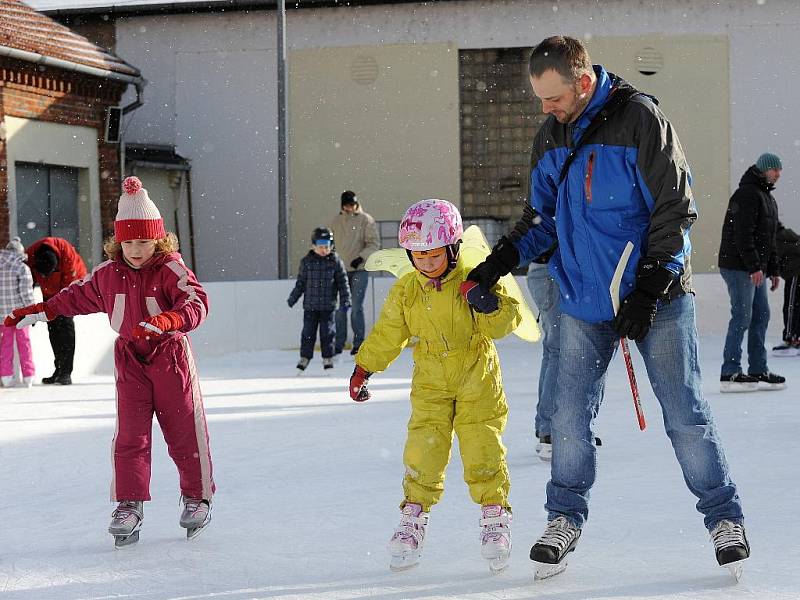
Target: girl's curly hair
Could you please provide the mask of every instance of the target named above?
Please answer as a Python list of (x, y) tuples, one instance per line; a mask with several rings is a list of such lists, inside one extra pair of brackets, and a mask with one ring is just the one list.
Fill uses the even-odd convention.
[[(163, 238), (156, 240), (156, 245), (155, 254), (174, 252), (179, 249), (179, 242), (177, 236), (171, 232), (167, 232), (167, 235)], [(121, 243), (116, 241), (113, 235), (105, 240), (103, 247), (105, 253), (109, 259), (114, 260), (118, 257), (122, 250)]]

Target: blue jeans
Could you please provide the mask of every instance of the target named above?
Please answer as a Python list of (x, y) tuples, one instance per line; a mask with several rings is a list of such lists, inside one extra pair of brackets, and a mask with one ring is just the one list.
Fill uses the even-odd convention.
[(559, 343), (561, 313), (559, 299), (560, 295), (559, 286), (550, 275), (546, 264), (531, 263), (527, 275), (527, 285), (538, 310), (538, 320), (542, 333), (542, 358), (539, 375), (538, 390), (538, 400), (535, 418), (535, 430), (537, 438), (551, 435), (551, 419), (555, 408), (554, 403), (558, 373)]
[[(358, 349), (364, 340), (365, 334), (365, 323), (363, 307), (366, 292), (369, 281), (369, 272), (362, 270), (347, 273), (351, 295), (351, 321), (353, 332), (353, 348)], [(348, 330), (347, 325), (347, 311), (336, 311), (336, 330), (335, 353), (341, 353), (347, 339)]]
[(304, 322), (301, 337), (301, 345), (300, 356), (310, 360), (313, 358), (314, 350), (317, 334), (317, 329), (319, 329), (321, 352), (323, 358), (329, 358), (334, 356), (334, 346), (335, 326), (334, 322), (333, 311), (304, 310)]
[[(702, 395), (693, 296), (686, 294), (660, 306), (648, 335), (638, 346), (644, 361), (650, 382), (662, 409), (664, 425), (689, 490), (698, 498), (697, 510), (703, 514), (705, 526), (711, 530), (721, 519), (742, 522), (742, 509), (735, 484), (731, 480), (728, 466), (708, 404)], [(552, 424), (552, 448), (551, 480), (547, 485), (547, 501), (545, 505), (550, 520), (562, 515), (581, 528), (587, 518), (590, 490), (595, 481), (597, 466), (592, 427), (599, 407), (608, 366), (619, 345), (619, 338), (609, 322), (588, 323), (564, 314), (561, 320), (558, 390)]]
[(742, 355), (742, 343), (745, 331), (748, 331), (748, 373), (755, 374), (768, 372), (765, 342), (770, 315), (768, 300), (768, 277), (760, 286), (756, 286), (751, 282), (749, 272), (720, 268), (720, 272), (727, 286), (731, 304), (731, 318), (729, 322), (723, 354), (723, 363), (721, 369), (721, 376), (729, 376), (742, 371), (741, 363)]

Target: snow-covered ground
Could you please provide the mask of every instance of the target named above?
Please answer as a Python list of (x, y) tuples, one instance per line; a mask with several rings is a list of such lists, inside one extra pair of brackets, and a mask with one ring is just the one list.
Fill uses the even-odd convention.
[(372, 378), (373, 399), (364, 405), (350, 402), (346, 387), (353, 362), (344, 361), (326, 377), (317, 358), (303, 377), (294, 376), (295, 352), (275, 350), (203, 360), (200, 366), (218, 487), (211, 527), (190, 543), (178, 525), (177, 475), (156, 426), (152, 491), (139, 544), (116, 552), (106, 531), (112, 507), (108, 500), (110, 442), (114, 427), (114, 392), (111, 377), (83, 377), (70, 387), (0, 390), (0, 595), (4, 600), (37, 599), (200, 600), (406, 598), (548, 598), (558, 600), (659, 598), (663, 599), (800, 598), (798, 491), (800, 358), (771, 359), (771, 368), (790, 377), (789, 390), (746, 394), (718, 394), (717, 384), (722, 339), (704, 336), (701, 343), (705, 385), (745, 507), (752, 554), (739, 585), (716, 563), (708, 537), (675, 461), (640, 359), (635, 355), (649, 427), (639, 433), (620, 356), (615, 359), (598, 423), (600, 472), (591, 503), (592, 514), (566, 572), (551, 580), (535, 583), (528, 550), (545, 525), (544, 490), (550, 468), (534, 456), (532, 426), (540, 349), (511, 338), (499, 343), (511, 413), (505, 437), (512, 478), (514, 556), (506, 573), (492, 577), (479, 554), (478, 509), (468, 498), (457, 450), (453, 453), (443, 502), (433, 509), (422, 566), (398, 575), (388, 571), (385, 544), (398, 520), (411, 355), (407, 350), (385, 374)]

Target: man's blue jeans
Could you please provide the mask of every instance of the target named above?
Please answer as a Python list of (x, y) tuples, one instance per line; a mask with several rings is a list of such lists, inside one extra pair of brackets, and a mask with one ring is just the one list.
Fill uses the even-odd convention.
[[(689, 490), (699, 499), (695, 507), (704, 515), (705, 526), (711, 530), (721, 519), (742, 522), (741, 504), (735, 484), (731, 480), (728, 466), (708, 404), (702, 395), (693, 295), (686, 294), (660, 306), (648, 335), (637, 345), (642, 355), (650, 382), (662, 409), (664, 424)], [(619, 345), (619, 337), (608, 322), (588, 323), (564, 314), (561, 320), (558, 390), (552, 424), (553, 449), (550, 481), (547, 485), (547, 501), (545, 505), (550, 520), (562, 515), (581, 528), (588, 516), (588, 501), (597, 471), (596, 453), (592, 428), (599, 406), (608, 366)]]
[(729, 322), (723, 354), (723, 363), (721, 369), (721, 376), (728, 376), (741, 372), (742, 343), (746, 330), (748, 334), (748, 373), (755, 374), (766, 373), (768, 369), (765, 342), (770, 313), (768, 298), (768, 278), (759, 286), (755, 286), (750, 279), (750, 273), (743, 271), (720, 268), (720, 273), (726, 283), (731, 303), (731, 318)]
[[(351, 321), (353, 332), (353, 348), (358, 349), (364, 340), (365, 334), (365, 323), (363, 307), (366, 292), (369, 281), (369, 272), (362, 270), (347, 272), (351, 295)], [(347, 318), (347, 312), (338, 310), (336, 314), (336, 331), (335, 350), (337, 354), (342, 352), (348, 335)]]
[(561, 318), (559, 286), (550, 275), (546, 264), (531, 263), (527, 275), (527, 283), (529, 290), (539, 312), (538, 320), (542, 333), (542, 358), (539, 375), (538, 390), (538, 400), (535, 418), (535, 430), (537, 437), (551, 436), (551, 420), (554, 408), (558, 370), (560, 323)]

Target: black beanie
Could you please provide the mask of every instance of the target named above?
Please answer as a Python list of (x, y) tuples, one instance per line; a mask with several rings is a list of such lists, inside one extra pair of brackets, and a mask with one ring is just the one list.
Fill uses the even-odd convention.
[(46, 246), (42, 246), (36, 250), (34, 257), (34, 269), (45, 277), (53, 273), (56, 269), (58, 265), (58, 257), (52, 249)]
[(348, 190), (341, 193), (341, 206), (353, 204), (358, 204), (357, 200), (356, 195), (353, 191)]

